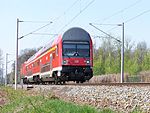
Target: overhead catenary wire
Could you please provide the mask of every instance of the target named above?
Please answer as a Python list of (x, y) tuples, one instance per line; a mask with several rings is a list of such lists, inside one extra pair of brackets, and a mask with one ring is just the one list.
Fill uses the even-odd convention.
[[(78, 2), (79, 1), (81, 0), (75, 0), (72, 4), (72, 5), (67, 8), (62, 14), (57, 17), (53, 19), (53, 23), (54, 21), (55, 23), (63, 17), (67, 12), (71, 10), (71, 8), (73, 8)], [(52, 25), (55, 26), (55, 24)], [(55, 35), (54, 36), (55, 38)]]
[(54, 22), (49, 22), (49, 23), (37, 29), (36, 29), (33, 31), (22, 36), (17, 39), (22, 39), (24, 37), (34, 33), (35, 32), (36, 32), (46, 27), (47, 26), (48, 26)]
[(81, 0), (77, 0), (74, 2), (73, 3), (70, 7), (68, 7), (64, 13), (64, 14), (68, 11), (79, 1)]
[(90, 23), (88, 24), (90, 25), (98, 30), (108, 36), (120, 43), (121, 43), (121, 41), (107, 33), (93, 25), (94, 24)]
[(77, 1), (73, 2), (73, 4), (64, 11), (63, 14), (55, 18), (53, 21), (57, 21), (58, 20), (62, 17), (75, 5), (79, 0), (75, 0)]
[(28, 21), (24, 20), (26, 21), (21, 21), (19, 22), (23, 22), (36, 23), (49, 23), (51, 21), (36, 21), (26, 20)]
[[(17, 39), (20, 39), (31, 34), (42, 35), (52, 35), (52, 34), (44, 33), (35, 33), (35, 32), (40, 30), (45, 27), (51, 24), (53, 22), (47, 21), (21, 21), (24, 22), (39, 23), (45, 23), (49, 22), (49, 23), (35, 30), (20, 37)], [(63, 15), (75, 5), (79, 0), (76, 0), (70, 7), (65, 10), (67, 11), (64, 11)], [(59, 19), (62, 15), (59, 16), (55, 19), (53, 20), (55, 21)], [(54, 36), (58, 35), (59, 34), (55, 34), (55, 35), (53, 33)]]
[(117, 15), (123, 12), (124, 11), (129, 9), (133, 7), (142, 1), (143, 0), (137, 0), (137, 1), (130, 5), (118, 11), (107, 17), (106, 17), (102, 20), (103, 22), (102, 23), (107, 20), (108, 20)]
[(96, 0), (93, 0), (87, 4), (84, 8), (80, 10), (80, 12), (75, 15), (71, 20), (60, 29), (58, 33), (61, 31), (70, 24), (82, 13)]
[(113, 26), (118, 24), (101, 24), (97, 23), (93, 23), (91, 24), (98, 25), (102, 25)]
[[(127, 10), (135, 6), (136, 5), (141, 2), (142, 0), (137, 0), (137, 1), (130, 5), (114, 13), (111, 15), (110, 16), (106, 17), (103, 19), (103, 22), (100, 24), (99, 23), (91, 23), (95, 25), (110, 25), (111, 26), (112, 25), (112, 26), (117, 24), (103, 24), (104, 21), (108, 20), (114, 16), (117, 15), (128, 9)], [(108, 30), (108, 31), (110, 31), (118, 27), (117, 26), (116, 27), (114, 27)], [(129, 20), (125, 21), (125, 24), (126, 22), (129, 21)], [(135, 17), (133, 17), (133, 20)], [(138, 16), (136, 16), (137, 18)], [(139, 15), (140, 16), (141, 14)], [(130, 20), (131, 20), (131, 19)]]
[(95, 38), (93, 39), (100, 38), (107, 38), (105, 36), (101, 36), (95, 35), (91, 35), (91, 37)]
[[(124, 23), (127, 23), (134, 20), (135, 19), (136, 19), (141, 16), (145, 14), (150, 12), (150, 9), (146, 10), (137, 15), (126, 20), (125, 21)], [(116, 27), (118, 26), (114, 27), (108, 30), (109, 31), (114, 30), (112, 29), (118, 28)]]
[[(58, 34), (66, 27), (71, 23), (72, 23), (72, 21), (76, 19), (79, 15), (91, 5), (95, 0), (93, 0), (87, 4), (82, 10), (80, 6), (80, 9), (79, 13), (78, 13), (66, 24), (59, 30), (57, 34)], [(79, 1), (81, 2), (81, 0), (77, 0), (68, 8), (66, 9), (68, 10), (64, 11), (63, 15), (65, 15), (67, 12), (69, 10)], [(55, 19), (52, 21), (56, 21), (62, 17), (62, 15), (59, 16)], [(55, 37), (55, 36), (54, 35), (54, 37)]]
[(50, 35), (57, 36), (58, 34), (45, 33), (31, 33), (34, 35)]
[(127, 23), (143, 15), (150, 12), (150, 8), (149, 10), (146, 10), (139, 14), (125, 21), (125, 23)]

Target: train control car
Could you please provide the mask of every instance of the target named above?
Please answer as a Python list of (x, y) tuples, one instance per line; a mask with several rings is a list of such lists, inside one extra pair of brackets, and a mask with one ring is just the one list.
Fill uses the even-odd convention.
[(28, 83), (44, 83), (49, 82), (47, 83), (52, 83), (52, 82), (56, 84), (60, 83), (64, 83), (67, 81), (74, 81), (78, 83), (80, 82), (82, 83), (86, 81), (91, 79), (93, 75), (93, 49), (92, 40), (88, 32), (81, 28), (75, 27), (73, 27), (65, 32), (63, 35), (60, 35), (40, 50), (34, 55), (21, 65), (21, 76), (23, 80), (23, 83), (27, 84)]

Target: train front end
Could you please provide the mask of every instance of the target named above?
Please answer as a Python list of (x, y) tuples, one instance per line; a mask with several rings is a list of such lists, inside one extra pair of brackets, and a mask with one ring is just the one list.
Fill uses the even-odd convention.
[(62, 37), (62, 77), (63, 81), (76, 81), (77, 83), (81, 82), (82, 83), (92, 78), (93, 74), (93, 47), (91, 38), (88, 32), (87, 32), (81, 28), (75, 28), (77, 27), (73, 28), (72, 28), (65, 32), (63, 36)]

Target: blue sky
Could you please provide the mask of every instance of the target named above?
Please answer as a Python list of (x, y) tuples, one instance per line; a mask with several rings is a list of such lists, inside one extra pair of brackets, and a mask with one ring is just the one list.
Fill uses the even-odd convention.
[[(124, 22), (129, 19), (147, 10), (150, 10), (149, 6), (150, 2), (149, 0), (92, 0), (1, 0), (0, 3), (0, 41), (0, 47), (3, 51), (5, 56), (6, 52), (12, 54), (11, 60), (15, 58), (16, 30), (16, 22), (17, 18), (23, 21), (52, 21), (53, 23), (37, 32), (38, 33), (62, 34), (66, 30), (70, 28), (75, 26), (82, 27), (92, 35), (104, 36), (104, 35), (89, 25), (89, 23), (117, 24)], [(148, 12), (135, 19), (126, 23), (125, 24), (125, 38), (130, 38), (133, 42), (137, 43), (142, 41), (146, 42), (148, 47), (150, 47), (149, 31), (150, 27), (150, 12)], [(42, 46), (46, 44), (54, 36), (42, 35), (27, 35), (29, 36), (23, 38), (23, 39), (19, 40), (19, 50), (27, 48), (34, 48)], [(24, 22), (19, 24), (19, 37), (24, 35), (48, 23), (36, 23)], [(117, 37), (121, 36), (121, 28), (119, 27), (110, 31), (107, 31), (115, 26), (100, 26), (96, 25), (101, 29)], [(79, 14), (71, 23), (69, 22), (78, 14)], [(92, 4), (88, 6), (89, 2)], [(101, 40), (97, 40), (97, 42), (99, 41)], [(65, 27), (63, 26), (68, 25)]]

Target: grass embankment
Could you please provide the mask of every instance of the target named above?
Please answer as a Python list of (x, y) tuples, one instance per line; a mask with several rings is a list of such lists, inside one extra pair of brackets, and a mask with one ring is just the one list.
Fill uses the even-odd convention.
[(84, 106), (78, 105), (73, 103), (65, 102), (59, 99), (53, 95), (49, 94), (46, 95), (35, 92), (34, 92), (19, 90), (16, 91), (9, 87), (1, 87), (0, 85), (0, 100), (3, 100), (4, 102), (0, 104), (0, 113), (114, 113), (113, 111), (106, 109), (101, 111), (94, 108), (90, 106), (82, 105)]

